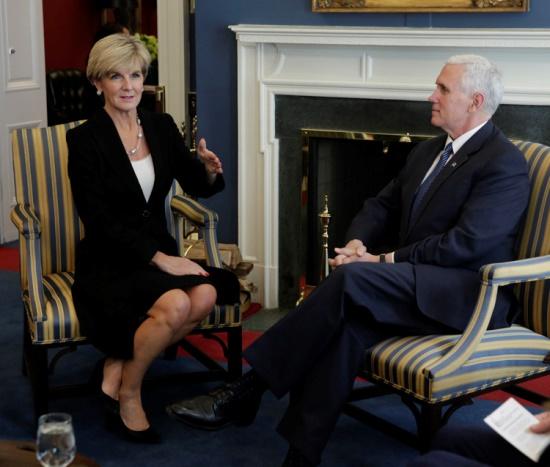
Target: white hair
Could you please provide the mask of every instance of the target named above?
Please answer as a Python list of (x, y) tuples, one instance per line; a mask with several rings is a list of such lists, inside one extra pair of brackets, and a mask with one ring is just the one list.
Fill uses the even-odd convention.
[(502, 79), (502, 74), (498, 68), (494, 64), (484, 57), (477, 55), (457, 55), (450, 57), (445, 64), (453, 64), (464, 65), (464, 72), (462, 78), (462, 86), (464, 91), (471, 94), (478, 93), (484, 95), (484, 104), (482, 110), (491, 116), (495, 113), (502, 100), (504, 89)]

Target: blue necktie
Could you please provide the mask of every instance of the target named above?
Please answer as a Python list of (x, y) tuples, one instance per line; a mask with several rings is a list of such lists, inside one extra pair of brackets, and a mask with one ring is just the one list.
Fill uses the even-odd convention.
[(410, 221), (414, 220), (418, 209), (421, 204), (422, 200), (429, 189), (433, 181), (438, 175), (441, 171), (453, 153), (452, 142), (447, 144), (442, 153), (436, 165), (433, 170), (420, 185), (417, 190), (412, 205), (410, 217)]

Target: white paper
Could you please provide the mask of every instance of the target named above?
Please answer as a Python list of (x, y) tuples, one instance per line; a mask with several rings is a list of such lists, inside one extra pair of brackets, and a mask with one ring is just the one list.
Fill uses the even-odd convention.
[(536, 463), (545, 449), (550, 443), (550, 433), (538, 434), (531, 431), (529, 427), (537, 423), (536, 417), (532, 414), (513, 398), (510, 398), (483, 420), (501, 436), (521, 452)]

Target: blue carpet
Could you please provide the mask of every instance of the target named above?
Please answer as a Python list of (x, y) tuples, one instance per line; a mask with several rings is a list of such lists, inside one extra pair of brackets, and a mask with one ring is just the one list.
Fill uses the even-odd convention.
[[(206, 432), (190, 429), (169, 418), (164, 412), (164, 405), (178, 398), (203, 392), (213, 386), (206, 384), (157, 384), (144, 389), (144, 403), (151, 422), (163, 436), (163, 443), (156, 446), (139, 446), (125, 442), (103, 429), (99, 402), (92, 396), (82, 396), (53, 400), (49, 410), (69, 412), (73, 415), (78, 451), (96, 460), (102, 467), (171, 466), (205, 467), (210, 466), (238, 467), (279, 466), (286, 452), (286, 444), (275, 432), (276, 425), (286, 406), (286, 400), (277, 400), (270, 393), (266, 394), (256, 422), (248, 428), (231, 427), (219, 432)], [(22, 316), (17, 273), (0, 271), (0, 341), (3, 357), (0, 361), (0, 372), (2, 376), (0, 408), (0, 439), (33, 439), (35, 435), (29, 382), (21, 373), (21, 346)], [(360, 466), (364, 467), (403, 466), (418, 453), (414, 450), (346, 416), (342, 416), (325, 452), (323, 466)], [(75, 353), (62, 358), (53, 380), (85, 382), (100, 354), (90, 346), (83, 346)], [(363, 403), (369, 408), (406, 428), (413, 427), (413, 417), (396, 396), (388, 396)], [(481, 424), (483, 417), (499, 404), (491, 401), (478, 401), (472, 406), (461, 409), (451, 419), (452, 424)], [(194, 360), (182, 358), (177, 361), (157, 361), (151, 369), (153, 373), (181, 371), (198, 368)]]

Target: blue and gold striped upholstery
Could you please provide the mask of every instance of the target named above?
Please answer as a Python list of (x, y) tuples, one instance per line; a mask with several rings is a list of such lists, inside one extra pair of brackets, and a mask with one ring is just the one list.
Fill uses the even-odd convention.
[[(176, 191), (171, 199), (171, 205), (176, 221), (173, 226), (180, 233), (175, 237), (180, 240), (183, 239), (183, 228), (181, 222), (182, 218), (198, 227), (204, 240), (205, 253), (206, 261), (209, 266), (221, 268), (223, 267), (222, 259), (219, 251), (216, 231), (218, 219), (218, 214), (208, 209), (195, 200), (183, 195), (176, 187)], [(213, 310), (202, 322), (199, 327), (201, 329), (208, 329), (224, 327), (237, 327), (241, 326), (241, 313), (239, 303), (233, 305), (215, 305)]]
[[(550, 278), (550, 147), (535, 143), (514, 141), (526, 157), (531, 184), (531, 192), (528, 210), (520, 238), (517, 261), (487, 265), (480, 269), (480, 289), (477, 304), (467, 328), (462, 335), (439, 335), (402, 337), (389, 339), (369, 349), (366, 356), (365, 373), (370, 380), (385, 384), (420, 401), (431, 404), (449, 401), (468, 394), (472, 395), (516, 381), (538, 376), (550, 372), (550, 364), (543, 361), (550, 352), (550, 281), (544, 279)], [(515, 325), (509, 328), (487, 331), (499, 286), (516, 283), (516, 294), (523, 307), (523, 325)]]
[[(518, 251), (518, 259), (528, 258), (550, 254), (550, 161), (549, 148), (540, 144), (517, 141), (513, 141), (524, 154), (528, 162), (532, 191), (523, 231)], [(550, 282), (546, 281), (519, 283), (516, 288), (516, 294), (524, 310), (523, 319), (525, 325), (536, 332), (550, 336), (550, 322), (549, 318), (550, 302)]]
[(34, 344), (47, 344), (65, 342), (81, 341), (86, 338), (81, 335), (72, 300), (71, 289), (75, 259), (74, 254), (76, 244), (83, 235), (84, 231), (75, 209), (68, 181), (67, 166), (68, 153), (65, 136), (67, 129), (77, 126), (79, 121), (47, 128), (16, 129), (12, 133), (12, 145), (16, 198), (16, 205), (11, 214), (11, 219), (19, 231), (21, 286), (31, 338)]

